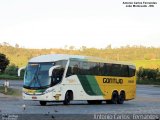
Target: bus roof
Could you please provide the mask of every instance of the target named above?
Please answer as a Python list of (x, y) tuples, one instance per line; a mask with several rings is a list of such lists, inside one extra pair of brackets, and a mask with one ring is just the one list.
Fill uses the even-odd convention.
[(108, 61), (100, 58), (88, 56), (75, 55), (63, 54), (49, 54), (47, 55), (43, 55), (31, 58), (31, 59), (28, 61), (32, 63), (35, 62), (33, 63), (37, 62), (35, 63), (40, 62), (52, 62), (62, 60), (67, 60), (71, 59), (71, 60), (86, 61), (96, 62), (111, 63), (119, 64), (134, 65), (132, 64), (127, 62), (113, 61)]
[(60, 60), (67, 60), (72, 58), (83, 59), (87, 58), (87, 56), (74, 55), (62, 54), (50, 54), (46, 55), (43, 55), (31, 58), (29, 61), (30, 62), (52, 62)]

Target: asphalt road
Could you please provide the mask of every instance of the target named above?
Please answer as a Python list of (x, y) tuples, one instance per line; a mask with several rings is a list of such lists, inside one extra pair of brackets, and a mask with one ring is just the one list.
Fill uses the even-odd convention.
[[(8, 80), (9, 82), (10, 87), (17, 88), (18, 89), (22, 89), (23, 83), (23, 81), (21, 80)], [(0, 86), (3, 86), (5, 81), (7, 80), (0, 80)]]
[[(0, 96), (0, 113), (17, 114), (91, 114), (102, 113), (107, 114), (105, 113), (118, 114), (124, 113), (131, 114), (137, 114), (141, 113), (146, 114), (160, 114), (160, 86), (144, 85), (137, 85), (137, 95), (136, 99), (129, 101), (125, 101), (123, 105), (117, 104), (106, 104), (104, 103), (100, 105), (88, 105), (86, 101), (72, 101), (70, 105), (64, 105), (61, 103), (48, 103), (47, 106), (40, 106), (38, 101), (25, 101), (20, 98), (16, 97), (10, 97)], [(11, 87), (15, 87), (19, 89), (21, 89), (23, 84), (22, 81), (13, 81), (9, 83)], [(22, 106), (25, 104), (26, 105), (26, 109), (24, 110)]]

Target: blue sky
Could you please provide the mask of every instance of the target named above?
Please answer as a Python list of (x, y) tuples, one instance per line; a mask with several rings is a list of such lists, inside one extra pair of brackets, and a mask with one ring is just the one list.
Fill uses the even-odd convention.
[[(0, 0), (0, 43), (7, 42), (14, 46), (17, 42), (21, 46), (28, 48), (58, 48), (66, 46), (74, 46), (77, 48), (83, 46), (101, 48), (103, 48), (110, 44), (114, 47), (118, 47), (128, 45), (140, 45), (149, 46), (160, 47), (160, 13), (159, 15), (160, 8), (160, 4), (158, 0), (153, 0), (159, 3), (153, 8), (126, 8), (122, 3), (125, 1), (120, 0), (69, 0)], [(151, 0), (144, 0), (149, 1)]]

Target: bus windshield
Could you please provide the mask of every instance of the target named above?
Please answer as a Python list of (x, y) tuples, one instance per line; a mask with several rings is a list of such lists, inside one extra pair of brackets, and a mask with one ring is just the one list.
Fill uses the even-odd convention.
[(49, 86), (51, 82), (51, 79), (48, 75), (48, 73), (49, 69), (54, 65), (51, 63), (29, 63), (26, 69), (24, 80), (24, 87), (34, 88), (38, 88), (49, 87)]

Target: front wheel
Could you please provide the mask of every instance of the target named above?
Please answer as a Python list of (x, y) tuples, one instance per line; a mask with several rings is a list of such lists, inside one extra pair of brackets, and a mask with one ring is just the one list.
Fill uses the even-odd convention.
[(65, 100), (64, 98), (63, 104), (66, 105), (70, 104), (71, 98), (70, 100), (71, 97), (68, 91), (65, 95)]
[(46, 106), (47, 102), (45, 101), (39, 101), (40, 105), (42, 106)]

